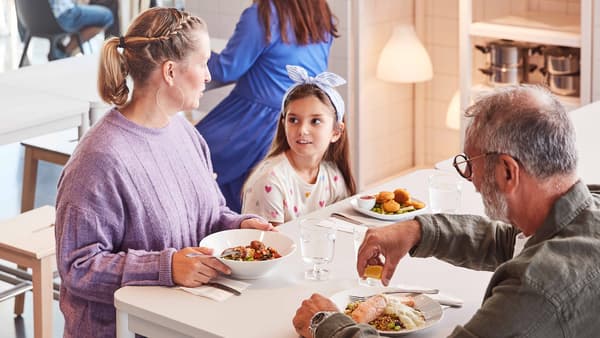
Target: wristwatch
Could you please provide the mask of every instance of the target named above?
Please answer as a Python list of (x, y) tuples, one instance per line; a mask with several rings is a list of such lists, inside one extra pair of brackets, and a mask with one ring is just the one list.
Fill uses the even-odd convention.
[(314, 337), (317, 328), (320, 323), (330, 316), (336, 313), (336, 312), (325, 311), (321, 311), (316, 313), (315, 313), (311, 319), (310, 325), (309, 326), (309, 330), (311, 333), (312, 337)]

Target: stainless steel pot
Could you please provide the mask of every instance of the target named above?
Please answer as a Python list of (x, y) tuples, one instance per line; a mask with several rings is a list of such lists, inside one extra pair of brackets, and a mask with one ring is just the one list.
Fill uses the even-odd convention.
[(562, 47), (547, 47), (543, 49), (544, 59), (544, 67), (548, 73), (555, 75), (578, 74), (580, 70), (580, 51), (578, 48)]
[(502, 39), (489, 42), (485, 46), (475, 45), (475, 48), (488, 55), (487, 62), (487, 66), (508, 67), (514, 67), (528, 64), (528, 56), (540, 48), (528, 44), (515, 42), (516, 41)]
[(546, 82), (551, 92), (559, 95), (570, 96), (579, 96), (580, 90), (580, 74), (574, 74), (560, 75), (548, 73), (546, 75)]
[(496, 87), (497, 86), (511, 85), (515, 84), (524, 83), (528, 81), (528, 74), (536, 69), (538, 67), (535, 65), (530, 65), (528, 70), (526, 72), (523, 66), (502, 67), (498, 66), (491, 66), (487, 68), (481, 68), (479, 69), (483, 74), (488, 75), (488, 83), (492, 86)]

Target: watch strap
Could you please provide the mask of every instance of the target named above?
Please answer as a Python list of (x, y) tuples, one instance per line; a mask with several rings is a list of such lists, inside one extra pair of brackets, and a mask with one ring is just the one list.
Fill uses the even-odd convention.
[(312, 337), (316, 336), (315, 335), (316, 330), (319, 324), (323, 322), (324, 320), (337, 312), (325, 311), (322, 311), (315, 313), (311, 319), (309, 329), (311, 333)]

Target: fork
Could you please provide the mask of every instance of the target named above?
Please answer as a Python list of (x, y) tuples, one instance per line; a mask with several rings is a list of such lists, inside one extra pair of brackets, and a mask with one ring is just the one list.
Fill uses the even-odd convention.
[[(219, 255), (217, 256), (212, 255), (214, 256), (212, 257), (216, 257), (223, 258), (227, 256), (235, 256), (233, 257), (239, 256), (239, 252), (238, 251), (233, 249), (234, 248), (228, 248)], [(190, 258), (194, 257), (207, 256), (211, 256), (211, 255), (208, 255), (197, 252), (193, 252), (186, 255), (186, 257), (190, 257)]]
[[(401, 288), (403, 289), (398, 289), (391, 291), (385, 291), (378, 294), (393, 294), (403, 293), (426, 294), (438, 294), (440, 290), (436, 289), (417, 289)], [(370, 298), (375, 295), (362, 296), (354, 295), (349, 295), (349, 297), (352, 302), (357, 301), (364, 301), (369, 298)]]
[[(445, 299), (440, 297), (437, 297), (433, 299), (438, 302), (440, 305), (458, 308), (462, 307), (463, 303), (462, 301), (458, 300)], [(368, 296), (363, 296), (349, 295), (350, 302), (360, 302), (364, 301), (373, 296), (374, 295)], [(415, 293), (421, 293), (422, 295), (422, 292), (412, 292)], [(391, 292), (394, 293), (400, 293), (398, 292)], [(391, 293), (386, 293), (389, 294)]]

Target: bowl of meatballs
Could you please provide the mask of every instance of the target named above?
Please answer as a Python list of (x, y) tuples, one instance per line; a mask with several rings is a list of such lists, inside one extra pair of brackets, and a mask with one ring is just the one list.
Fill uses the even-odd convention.
[(281, 262), (285, 260), (295, 252), (296, 246), (293, 239), (279, 232), (257, 230), (255, 229), (232, 229), (211, 234), (200, 241), (199, 246), (213, 249), (213, 255), (223, 263), (230, 267), (232, 272), (230, 277), (240, 279), (258, 279), (263, 277), (275, 269)]

